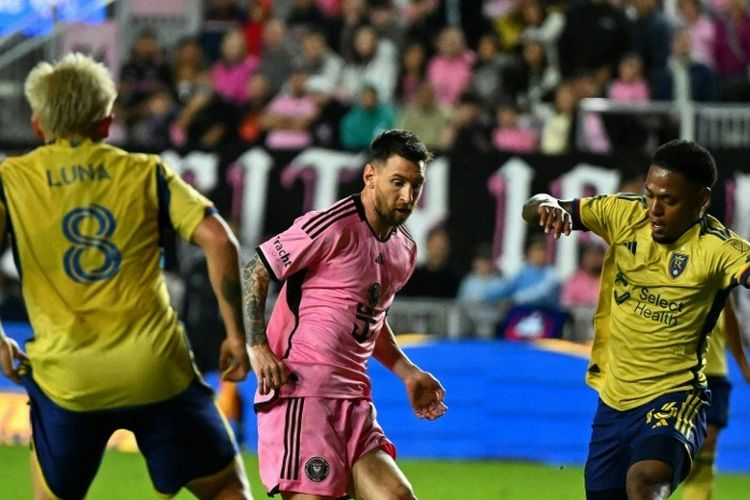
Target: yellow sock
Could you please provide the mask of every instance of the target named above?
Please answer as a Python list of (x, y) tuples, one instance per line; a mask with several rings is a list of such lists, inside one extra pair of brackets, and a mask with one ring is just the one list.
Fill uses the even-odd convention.
[(683, 500), (711, 500), (712, 496), (714, 471), (714, 455), (700, 452), (693, 463), (691, 471), (683, 484), (682, 496)]

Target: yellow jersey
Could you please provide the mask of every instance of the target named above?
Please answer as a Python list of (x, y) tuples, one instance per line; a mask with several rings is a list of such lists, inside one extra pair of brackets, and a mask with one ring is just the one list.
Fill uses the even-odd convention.
[(0, 234), (9, 234), (34, 337), (25, 345), (35, 381), (56, 404), (72, 411), (85, 411), (141, 405), (167, 399), (184, 390), (195, 376), (189, 349), (175, 311), (170, 305), (166, 285), (160, 269), (160, 238), (171, 228), (188, 241), (203, 218), (214, 209), (211, 202), (191, 188), (154, 155), (128, 153), (113, 146), (88, 140), (58, 140), (18, 157), (6, 158), (0, 165)]
[(711, 216), (704, 216), (673, 243), (658, 243), (653, 240), (645, 197), (632, 194), (617, 194), (574, 200), (572, 217), (575, 228), (592, 230), (610, 244), (602, 272), (600, 298), (594, 318), (596, 333), (586, 381), (598, 391), (602, 400), (612, 408), (622, 411), (637, 407), (663, 394), (705, 386), (704, 365), (709, 336), (732, 288), (739, 284), (750, 287), (750, 245)]

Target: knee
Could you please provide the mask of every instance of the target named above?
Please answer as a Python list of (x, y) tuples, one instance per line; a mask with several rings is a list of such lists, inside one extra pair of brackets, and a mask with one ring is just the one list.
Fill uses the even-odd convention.
[(411, 486), (411, 485), (402, 483), (395, 488), (392, 493), (392, 500), (416, 500), (416, 497)]
[(670, 466), (666, 463), (655, 461), (650, 461), (646, 462), (639, 462), (631, 466), (628, 471), (626, 481), (628, 498), (631, 499), (655, 500), (666, 499), (671, 492), (672, 471)]

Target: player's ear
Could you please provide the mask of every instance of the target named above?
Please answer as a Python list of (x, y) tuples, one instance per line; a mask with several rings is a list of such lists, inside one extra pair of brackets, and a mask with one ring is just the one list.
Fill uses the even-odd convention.
[(43, 141), (45, 140), (43, 131), (39, 119), (34, 113), (31, 118), (31, 124), (33, 132), (36, 138)]
[(113, 120), (113, 115), (108, 115), (99, 122), (96, 126), (96, 131), (95, 129), (97, 139), (103, 139), (107, 138), (109, 134), (109, 130)]
[(373, 189), (375, 186), (375, 167), (371, 163), (367, 163), (364, 170), (363, 177), (364, 182), (366, 187)]
[(702, 187), (698, 194), (698, 198), (699, 204), (701, 208), (701, 211), (705, 212), (708, 208), (711, 198), (711, 189), (708, 187)]

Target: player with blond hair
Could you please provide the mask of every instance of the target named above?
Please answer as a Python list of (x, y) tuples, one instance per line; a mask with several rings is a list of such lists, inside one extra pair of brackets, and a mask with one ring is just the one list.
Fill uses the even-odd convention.
[(184, 486), (201, 498), (251, 498), (237, 447), (213, 401), (212, 393), (196, 372), (184, 334), (170, 301), (160, 267), (161, 245), (171, 230), (203, 249), (207, 259), (211, 283), (219, 303), (227, 334), (221, 346), (220, 362), (227, 380), (242, 381), (250, 368), (241, 316), (237, 242), (210, 202), (185, 183), (155, 155), (129, 153), (105, 143), (116, 89), (107, 69), (86, 55), (69, 54), (55, 64), (41, 63), (30, 72), (24, 88), (33, 113), (32, 127), (45, 144), (22, 156), (5, 159), (0, 166), (0, 234), (9, 235), (33, 332), (25, 351), (0, 331), (0, 364), (5, 375), (25, 386), (29, 394), (32, 429), (32, 463), (35, 498), (83, 498), (96, 474), (109, 437), (119, 427), (133, 431), (157, 492), (173, 496)]

